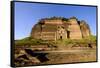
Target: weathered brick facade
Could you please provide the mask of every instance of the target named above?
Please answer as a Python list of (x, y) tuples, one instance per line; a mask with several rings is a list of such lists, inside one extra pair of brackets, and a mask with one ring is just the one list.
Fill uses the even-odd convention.
[(68, 19), (66, 18), (59, 18), (55, 17), (57, 18), (50, 18), (42, 19), (32, 28), (31, 35), (32, 38), (46, 40), (50, 40), (65, 39), (80, 39), (85, 38), (89, 36), (90, 36), (90, 29), (88, 25), (85, 21), (79, 21), (74, 17)]

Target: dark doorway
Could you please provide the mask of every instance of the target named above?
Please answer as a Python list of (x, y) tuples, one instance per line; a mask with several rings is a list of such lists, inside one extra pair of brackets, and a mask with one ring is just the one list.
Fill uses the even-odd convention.
[(70, 38), (70, 31), (67, 31), (67, 38)]
[(60, 36), (60, 39), (62, 39), (62, 36)]

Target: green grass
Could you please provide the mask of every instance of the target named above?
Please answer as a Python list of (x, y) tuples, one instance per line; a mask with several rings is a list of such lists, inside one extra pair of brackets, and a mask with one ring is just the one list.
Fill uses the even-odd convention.
[(80, 44), (84, 43), (82, 44), (87, 43), (96, 43), (96, 36), (90, 35), (90, 36), (86, 38), (80, 39), (76, 40), (78, 39), (72, 39), (74, 40), (70, 39), (57, 40), (56, 43), (57, 44), (65, 45), (70, 44)]
[(27, 37), (23, 39), (19, 40), (15, 40), (15, 45), (42, 45), (40, 44), (47, 45), (54, 45), (58, 44), (65, 45), (70, 44), (74, 44), (79, 43), (77, 44), (84, 43), (95, 43), (96, 41), (96, 36), (90, 35), (89, 37), (78, 40), (67, 39), (54, 41), (49, 41), (38, 39), (34, 39), (30, 37)]
[(89, 37), (92, 41), (96, 41), (96, 36), (92, 35), (89, 36)]
[(56, 43), (53, 41), (49, 41), (38, 39), (34, 39), (30, 37), (25, 38), (20, 40), (15, 40), (15, 45), (54, 45)]
[(41, 40), (37, 40), (30, 38), (32, 37), (28, 37), (20, 40), (15, 40), (15, 45), (33, 45), (31, 44), (37, 45), (41, 43), (43, 41)]

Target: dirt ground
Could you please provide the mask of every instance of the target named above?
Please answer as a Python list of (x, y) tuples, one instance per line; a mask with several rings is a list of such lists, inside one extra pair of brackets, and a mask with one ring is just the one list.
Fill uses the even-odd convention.
[(54, 50), (48, 50), (44, 51), (46, 50), (43, 50), (39, 51), (41, 50), (35, 51), (30, 49), (22, 50), (17, 50), (21, 52), (17, 54), (16, 52), (15, 55), (15, 65), (18, 66), (23, 66), (36, 65), (40, 65), (44, 64), (42, 65), (49, 64), (57, 64), (70, 63), (85, 62), (91, 62), (96, 61), (97, 58), (95, 57), (97, 57), (96, 52), (96, 46), (92, 48), (90, 47), (78, 47), (76, 46), (71, 48), (70, 46), (69, 48), (66, 46), (62, 46)]

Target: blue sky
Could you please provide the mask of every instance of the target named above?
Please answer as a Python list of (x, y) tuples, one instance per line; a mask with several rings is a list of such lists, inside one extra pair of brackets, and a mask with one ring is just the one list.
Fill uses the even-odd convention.
[(84, 20), (89, 24), (91, 31), (93, 35), (96, 35), (96, 7), (84, 6), (77, 6), (73, 5), (75, 6), (69, 5), (63, 5), (51, 4), (47, 4), (33, 3), (19, 2), (15, 2), (15, 8), (14, 6), (15, 10), (15, 29), (14, 27), (15, 31), (15, 39), (21, 39), (29, 36), (32, 28), (38, 21), (39, 19), (49, 17), (57, 16), (60, 17), (58, 16), (69, 18), (73, 16), (77, 17), (79, 21), (80, 20)]

